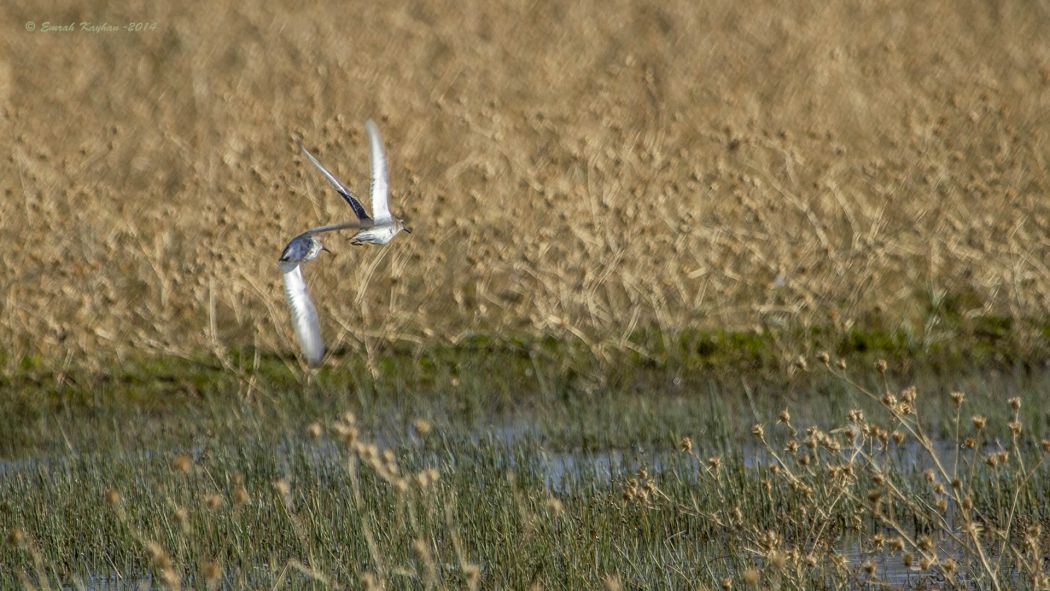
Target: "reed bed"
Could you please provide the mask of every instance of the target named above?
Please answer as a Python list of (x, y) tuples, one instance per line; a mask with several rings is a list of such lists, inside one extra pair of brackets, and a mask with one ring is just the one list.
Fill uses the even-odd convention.
[(298, 153), (302, 141), (360, 193), (368, 192), (363, 119), (376, 117), (390, 149), (392, 205), (419, 229), (383, 250), (331, 245), (338, 254), (307, 269), (330, 343), (374, 360), (390, 345), (457, 344), (477, 334), (574, 340), (602, 355), (630, 349), (648, 355), (690, 329), (758, 332), (882, 330), (926, 347), (990, 336), (1041, 352), (1050, 290), (1046, 151), (1050, 94), (1046, 12), (1019, 1), (991, 7), (951, 2), (769, 5), (675, 2), (552, 3), (316, 4), (302, 10), (256, 2), (211, 4), (186, 12), (161, 7), (128, 18), (156, 21), (154, 32), (101, 34), (26, 32), (24, 21), (77, 22), (114, 18), (102, 3), (60, 3), (46, 10), (22, 1), (8, 6), (0, 82), (0, 125), (11, 149), (0, 163), (0, 267), (4, 275), (0, 345), (10, 370), (25, 356), (100, 365), (129, 353), (194, 354), (224, 346), (286, 353), (295, 350), (274, 261), (287, 240), (306, 227), (347, 218), (349, 211)]

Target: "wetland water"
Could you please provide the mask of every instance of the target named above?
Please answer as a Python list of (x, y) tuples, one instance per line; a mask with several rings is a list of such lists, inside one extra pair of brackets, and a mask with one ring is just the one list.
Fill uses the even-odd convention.
[[(637, 446), (631, 449), (552, 449), (526, 423), (514, 423), (490, 429), (461, 433), (437, 446), (424, 444), (424, 439), (412, 432), (405, 434), (391, 430), (370, 438), (382, 449), (394, 449), (400, 455), (409, 449), (415, 465), (439, 466), (442, 473), (460, 470), (491, 470), (528, 475), (554, 495), (592, 494), (603, 491), (617, 492), (643, 469), (653, 476), (673, 478), (699, 487), (706, 486), (700, 475), (708, 456), (722, 456), (727, 463), (739, 463), (746, 470), (756, 470), (775, 461), (767, 449), (749, 443), (735, 446), (732, 458), (723, 451), (697, 449), (696, 455), (650, 446)], [(348, 456), (342, 442), (321, 438), (291, 438), (273, 443), (269, 448), (234, 453), (269, 454), (279, 477), (290, 479), (307, 473), (322, 481), (343, 470)], [(0, 460), (0, 478), (7, 481), (48, 479), (60, 476), (75, 481), (104, 475), (111, 461), (103, 452), (90, 452), (15, 460)], [(870, 560), (875, 566), (876, 576), (883, 582), (907, 589), (943, 582), (935, 572), (906, 567), (897, 553), (864, 551), (861, 540), (847, 537), (838, 544), (838, 550), (854, 568)], [(118, 460), (126, 471), (151, 470), (170, 463), (174, 453), (184, 453), (199, 464), (215, 451), (202, 447), (173, 451), (142, 450), (122, 454)], [(920, 472), (932, 465), (927, 451), (913, 442), (885, 452), (865, 449), (901, 470)], [(126, 579), (115, 573), (84, 579), (84, 589), (119, 590), (153, 586), (150, 578)], [(934, 450), (948, 461), (953, 461), (957, 446), (940, 440)], [(938, 540), (943, 559), (955, 556), (951, 539)], [(721, 551), (717, 543), (706, 542), (713, 558)], [(487, 449), (483, 466), (479, 466), (478, 449)]]

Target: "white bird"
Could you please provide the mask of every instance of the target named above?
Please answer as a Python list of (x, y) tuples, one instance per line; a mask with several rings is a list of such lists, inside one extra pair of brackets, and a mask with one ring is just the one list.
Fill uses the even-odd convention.
[(371, 222), (371, 225), (355, 234), (351, 240), (353, 245), (372, 244), (386, 244), (402, 230), (409, 234), (413, 230), (405, 225), (403, 220), (391, 215), (388, 203), (389, 192), (387, 163), (378, 129), (373, 121), (369, 119), (365, 125), (370, 145), (371, 167), (371, 196), (373, 219), (368, 216), (360, 202), (348, 188), (332, 173), (327, 169), (304, 147), (301, 148), (310, 161), (326, 178), (335, 189), (351, 207), (360, 221)]
[(293, 238), (283, 250), (279, 263), (283, 276), (285, 291), (291, 314), (293, 326), (308, 364), (312, 367), (320, 366), (325, 352), (325, 348), (315, 307), (309, 295), (302, 271), (302, 263), (316, 259), (322, 251), (331, 253), (316, 235), (328, 232), (345, 229), (364, 229), (373, 226), (369, 221), (355, 222), (329, 225), (313, 228)]

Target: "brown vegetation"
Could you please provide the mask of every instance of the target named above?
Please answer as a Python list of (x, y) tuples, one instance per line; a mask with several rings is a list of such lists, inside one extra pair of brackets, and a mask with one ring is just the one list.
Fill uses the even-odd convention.
[[(674, 2), (318, 3), (305, 10), (263, 2), (199, 4), (190, 15), (174, 7), (116, 12), (99, 3), (63, 3), (51, 9), (20, 1), (4, 10), (0, 88), (0, 129), (8, 149), (0, 165), (0, 268), (3, 286), (0, 349), (60, 358), (65, 354), (201, 350), (217, 342), (284, 351), (294, 347), (275, 264), (287, 239), (308, 226), (347, 219), (351, 213), (297, 153), (300, 139), (359, 193), (367, 193), (367, 157), (361, 123), (370, 116), (379, 120), (391, 160), (392, 208), (410, 218), (417, 232), (382, 248), (355, 248), (333, 241), (336, 256), (307, 269), (330, 343), (352, 347), (390, 340), (454, 339), (471, 332), (567, 336), (615, 346), (631, 330), (677, 331), (685, 327), (851, 326), (926, 321), (929, 308), (946, 309), (962, 320), (987, 315), (1039, 320), (1050, 311), (1048, 133), (1050, 129), (1050, 14), (1038, 3), (927, 2), (762, 4)], [(24, 22), (110, 22), (125, 18), (158, 23), (154, 32), (25, 32)]]

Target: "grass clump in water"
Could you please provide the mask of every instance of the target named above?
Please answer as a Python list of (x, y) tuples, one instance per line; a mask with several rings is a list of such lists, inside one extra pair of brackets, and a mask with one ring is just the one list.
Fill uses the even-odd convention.
[[(618, 424), (581, 404), (574, 409), (579, 430), (565, 429), (560, 440), (541, 428), (510, 435), (444, 416), (384, 425), (338, 409), (356, 404), (347, 394), (305, 405), (306, 412), (251, 410), (254, 403), (241, 403), (238, 417), (212, 417), (207, 432), (185, 444), (153, 449), (118, 443), (12, 464), (0, 484), (0, 524), (9, 542), (0, 553), (4, 584), (85, 586), (95, 577), (120, 576), (124, 582), (150, 581), (168, 588), (248, 587), (499, 588), (599, 588), (611, 579), (626, 587), (755, 585), (781, 588), (850, 587), (942, 580), (956, 587), (1037, 589), (1047, 581), (1041, 555), (1047, 529), (1041, 500), (1050, 495), (1046, 463), (1050, 446), (1032, 425), (1046, 418), (1020, 398), (999, 399), (978, 389), (969, 395), (895, 386), (885, 370), (854, 374), (822, 354), (805, 370), (815, 383), (838, 384), (840, 403), (821, 412), (783, 399), (764, 404), (756, 393), (748, 407), (677, 404), (665, 393), (650, 400), (650, 407), (626, 406), (627, 396), (607, 400), (647, 427), (631, 445), (609, 447), (628, 435), (601, 435)], [(724, 437), (699, 423), (689, 409), (715, 408)], [(69, 432), (74, 450), (89, 438), (86, 430)], [(454, 393), (438, 404), (456, 404)]]

